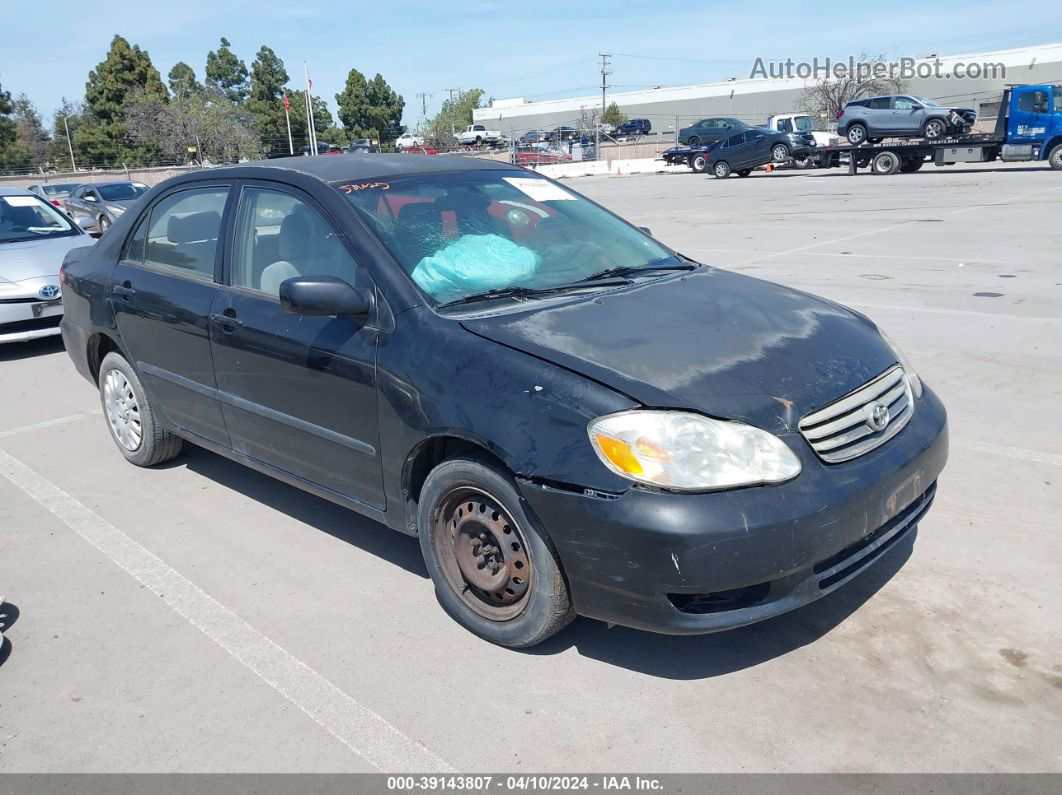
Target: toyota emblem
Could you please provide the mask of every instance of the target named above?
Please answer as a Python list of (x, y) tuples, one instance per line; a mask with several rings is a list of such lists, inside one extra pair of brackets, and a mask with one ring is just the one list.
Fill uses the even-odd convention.
[(871, 406), (868, 414), (867, 425), (874, 431), (883, 431), (889, 423), (890, 419), (889, 407), (882, 403), (878, 402)]
[(60, 287), (56, 285), (46, 285), (39, 290), (39, 296), (47, 301), (59, 297), (60, 293)]

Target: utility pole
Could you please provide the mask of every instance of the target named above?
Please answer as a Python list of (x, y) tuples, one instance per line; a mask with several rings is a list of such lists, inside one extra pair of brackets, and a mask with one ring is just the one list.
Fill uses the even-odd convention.
[(452, 135), (456, 135), (454, 114), (455, 110), (454, 99), (454, 93), (457, 92), (459, 99), (461, 95), (461, 88), (452, 88), (447, 90), (450, 95), (450, 111), (451, 131)]
[(607, 85), (606, 78), (613, 72), (610, 62), (611, 54), (599, 53), (601, 60), (601, 110), (595, 132), (595, 159), (599, 159), (600, 139), (601, 126), (606, 108), (606, 93)]
[(432, 98), (433, 94), (425, 92), (421, 92), (416, 95), (421, 102), (422, 106), (422, 118), (426, 118), (426, 111), (427, 103), (428, 99)]
[(77, 172), (69, 129), (67, 121), (68, 116), (64, 116), (63, 120), (67, 138), (72, 170), (73, 172)]

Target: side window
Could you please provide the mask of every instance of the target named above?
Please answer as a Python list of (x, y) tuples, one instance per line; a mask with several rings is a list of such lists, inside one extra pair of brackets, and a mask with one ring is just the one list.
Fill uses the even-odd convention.
[(891, 104), (891, 98), (887, 97), (881, 97), (868, 100), (867, 107), (877, 110), (889, 109)]
[(1018, 107), (1020, 111), (1035, 113), (1044, 113), (1048, 111), (1048, 96), (1046, 92), (1037, 90), (1025, 93), (1019, 96)]
[(745, 133), (739, 133), (728, 138), (725, 145), (728, 147), (741, 145), (745, 139)]
[(791, 119), (785, 118), (787, 119), (780, 119), (777, 124), (777, 131), (785, 133), (791, 133), (793, 130), (793, 123)]
[(335, 276), (355, 285), (357, 266), (331, 227), (316, 210), (294, 195), (270, 189), (251, 187), (243, 191), (237, 218), (231, 280), (231, 285), (256, 290), (277, 297), (281, 282), (297, 276)]
[(898, 110), (912, 110), (915, 106), (914, 101), (906, 97), (896, 97), (894, 108)]
[(143, 264), (144, 261), (145, 249), (149, 219), (148, 214), (145, 214), (138, 224), (135, 231), (126, 241), (122, 251), (120, 259), (123, 261)]
[(145, 264), (173, 270), (194, 277), (210, 280), (214, 278), (215, 258), (222, 217), (229, 191), (229, 187), (207, 187), (179, 191), (163, 198), (151, 209), (146, 238)]
[(1054, 103), (1053, 107), (1055, 112), (1058, 113), (1062, 112), (1062, 86), (1055, 86), (1053, 91), (1054, 95)]
[(93, 189), (87, 189), (82, 193), (83, 197), (90, 201), (98, 201), (98, 197), (97, 192)]

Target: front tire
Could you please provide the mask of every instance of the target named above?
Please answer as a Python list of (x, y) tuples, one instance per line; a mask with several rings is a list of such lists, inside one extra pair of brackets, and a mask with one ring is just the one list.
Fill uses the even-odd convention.
[(717, 162), (713, 168), (713, 172), (716, 178), (722, 179), (728, 177), (732, 171), (726, 162)]
[(98, 380), (102, 407), (112, 439), (125, 458), (136, 466), (149, 467), (171, 459), (180, 453), (183, 443), (181, 438), (165, 430), (135, 371), (119, 353), (112, 352), (107, 354), (101, 363)]
[(947, 132), (947, 125), (945, 121), (939, 118), (935, 118), (927, 121), (924, 126), (923, 135), (927, 140), (936, 140), (944, 137)]
[(418, 529), (422, 555), (444, 609), (461, 625), (485, 639), (502, 646), (521, 648), (532, 647), (559, 631), (574, 618), (569, 591), (556, 551), (546, 531), (540, 527), (521, 497), (511, 476), (497, 465), (480, 459), (457, 457), (442, 462), (426, 478), (418, 504)]
[(1062, 143), (1053, 148), (1048, 158), (1049, 163), (1052, 169), (1058, 170), (1062, 170)]
[(753, 169), (743, 169), (736, 172), (739, 177), (748, 177), (751, 173)]

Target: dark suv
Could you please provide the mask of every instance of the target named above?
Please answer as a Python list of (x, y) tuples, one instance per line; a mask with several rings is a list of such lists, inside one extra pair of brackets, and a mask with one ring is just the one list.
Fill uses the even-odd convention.
[(689, 127), (680, 128), (677, 143), (693, 147), (712, 144), (729, 137), (734, 133), (751, 128), (749, 125), (735, 118), (727, 117), (716, 117), (699, 120)]
[(628, 119), (617, 126), (614, 132), (614, 137), (634, 137), (646, 135), (650, 133), (652, 128), (650, 120), (646, 119)]

